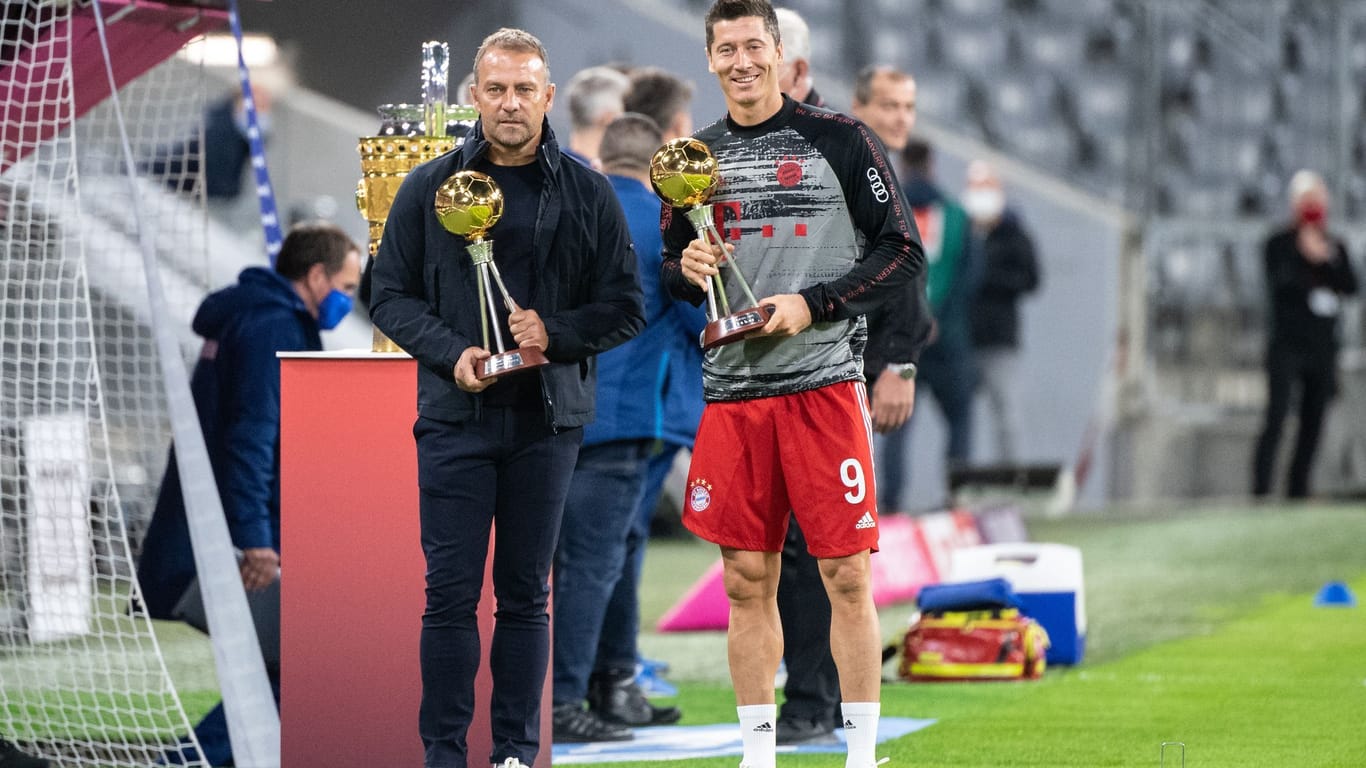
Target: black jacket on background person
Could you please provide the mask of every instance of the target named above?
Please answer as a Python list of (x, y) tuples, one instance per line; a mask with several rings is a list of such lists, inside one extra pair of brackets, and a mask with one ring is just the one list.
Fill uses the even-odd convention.
[(977, 292), (972, 310), (972, 337), (975, 348), (1016, 348), (1019, 344), (1020, 324), (1018, 302), (1020, 297), (1035, 290), (1040, 282), (1039, 268), (1032, 241), (1016, 216), (1007, 209), (993, 228), (982, 238)]
[[(604, 176), (564, 157), (546, 120), (537, 156), (545, 179), (536, 217), (532, 295), (514, 297), (522, 307), (538, 311), (549, 337), (547, 356), (552, 363), (539, 371), (547, 421), (555, 430), (585, 425), (594, 418), (595, 354), (635, 336), (644, 325), (643, 302), (629, 230), (615, 194)], [(477, 415), (481, 396), (464, 392), (454, 385), (453, 367), (465, 348), (482, 344), (475, 268), (465, 249), (468, 241), (444, 229), (436, 217), (434, 203), (437, 188), (454, 173), (469, 167), (488, 150), (481, 123), (476, 123), (464, 145), (411, 171), (396, 194), (372, 271), (370, 315), (376, 326), (420, 363), (418, 378), (418, 411), (423, 417), (457, 423)]]
[(1270, 303), (1270, 313), (1268, 329), (1268, 348), (1302, 354), (1331, 366), (1339, 345), (1337, 330), (1339, 313), (1315, 314), (1311, 304), (1311, 295), (1317, 290), (1329, 291), (1340, 297), (1355, 294), (1359, 285), (1341, 241), (1333, 240), (1334, 256), (1324, 264), (1312, 264), (1301, 255), (1296, 244), (1297, 229), (1293, 227), (1273, 234), (1265, 243), (1264, 264)]

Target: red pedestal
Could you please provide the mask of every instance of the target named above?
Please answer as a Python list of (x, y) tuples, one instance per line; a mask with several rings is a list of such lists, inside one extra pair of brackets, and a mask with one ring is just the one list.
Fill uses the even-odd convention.
[[(305, 353), (281, 355), (282, 673), (282, 768), (422, 766), (423, 749), (416, 726), (420, 696), (419, 635), (425, 599), (425, 565), (420, 545), (416, 456), (412, 427), (416, 414), (416, 363), (405, 355)], [(492, 681), (485, 661), (476, 680), (476, 710), (467, 740), (470, 767), (484, 765), (490, 754), (489, 709)], [(541, 751), (534, 768), (550, 768), (551, 740), (549, 675), (542, 705)], [(483, 652), (491, 646), (494, 600), (487, 575), (479, 613)]]

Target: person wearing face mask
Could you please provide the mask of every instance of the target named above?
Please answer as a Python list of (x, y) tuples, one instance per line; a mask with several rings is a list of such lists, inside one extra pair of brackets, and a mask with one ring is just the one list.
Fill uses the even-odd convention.
[(1007, 208), (1004, 190), (996, 170), (987, 162), (977, 159), (969, 165), (962, 203), (972, 222), (972, 234), (980, 264), (975, 297), (970, 311), (972, 339), (978, 369), (980, 390), (986, 397), (994, 427), (997, 460), (1006, 463), (1015, 462), (1019, 412), (1016, 401), (1020, 337), (1019, 299), (1039, 287), (1040, 273), (1033, 243), (1017, 215)]
[(1310, 496), (1310, 475), (1326, 407), (1337, 391), (1338, 322), (1344, 297), (1356, 294), (1358, 284), (1344, 245), (1327, 230), (1329, 195), (1323, 179), (1313, 171), (1301, 170), (1292, 177), (1289, 187), (1293, 223), (1269, 236), (1264, 249), (1264, 265), (1270, 304), (1265, 365), (1267, 373), (1268, 399), (1264, 424), (1254, 455), (1253, 494), (1262, 498), (1271, 492), (1273, 470), (1283, 423), (1289, 409), (1293, 391), (1299, 390), (1299, 424), (1285, 492), (1290, 499)]
[[(234, 547), (239, 550), (242, 582), (247, 591), (263, 590), (278, 577), (280, 566), (279, 445), (280, 407), (279, 351), (321, 351), (320, 331), (335, 328), (350, 311), (361, 273), (361, 250), (342, 229), (327, 223), (303, 223), (289, 230), (274, 268), (252, 267), (241, 272), (237, 283), (208, 295), (195, 313), (193, 328), (205, 341), (191, 380), (191, 388)], [(143, 607), (153, 619), (177, 619), (175, 607), (196, 576), (175, 454), (173, 446), (154, 512), (137, 562)], [(212, 765), (231, 764), (232, 751), (221, 703), (194, 728), (203, 756), (187, 746), (173, 748), (162, 761), (177, 765), (202, 760)], [(278, 699), (279, 665), (266, 665)]]

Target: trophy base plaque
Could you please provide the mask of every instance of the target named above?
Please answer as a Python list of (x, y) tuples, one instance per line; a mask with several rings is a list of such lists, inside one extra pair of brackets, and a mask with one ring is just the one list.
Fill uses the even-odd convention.
[(705, 326), (701, 336), (701, 346), (703, 350), (709, 350), (716, 347), (741, 340), (754, 331), (763, 327), (777, 309), (771, 303), (730, 314), (710, 322)]
[(543, 352), (535, 348), (520, 348), (496, 354), (485, 360), (475, 378), (482, 380), (508, 374), (521, 372), (543, 366), (549, 363)]

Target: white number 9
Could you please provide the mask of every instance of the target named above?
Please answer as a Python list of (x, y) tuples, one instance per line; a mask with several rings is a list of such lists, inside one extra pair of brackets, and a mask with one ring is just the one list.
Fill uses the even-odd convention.
[(863, 469), (859, 461), (854, 458), (848, 458), (843, 461), (840, 467), (841, 480), (845, 486), (852, 489), (843, 496), (851, 504), (858, 504), (864, 500), (866, 492), (866, 483)]

